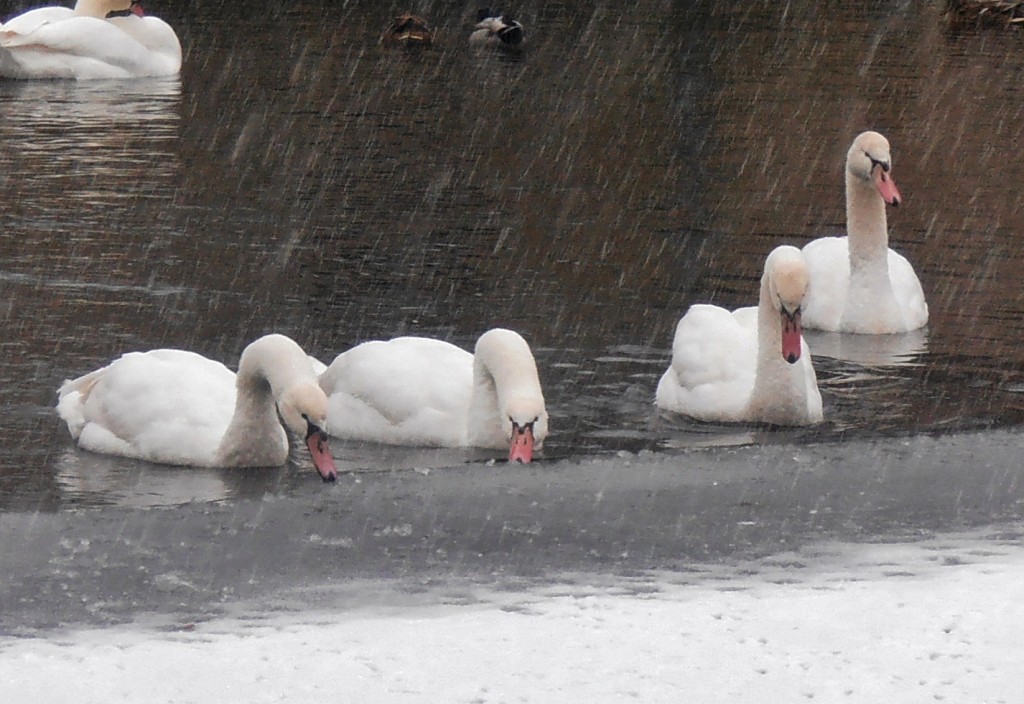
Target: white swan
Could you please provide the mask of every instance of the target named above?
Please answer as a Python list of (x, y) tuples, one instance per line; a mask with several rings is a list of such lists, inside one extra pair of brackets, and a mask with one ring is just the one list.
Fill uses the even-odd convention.
[(280, 466), (286, 462), (290, 445), (283, 424), (304, 438), (316, 468), (325, 481), (335, 480), (337, 473), (324, 432), (327, 403), (310, 360), (296, 343), (283, 335), (265, 335), (247, 346), (241, 356), (237, 376), (223, 365), (195, 353), (171, 349), (129, 353), (100, 369), (65, 383), (60, 388), (57, 410), (80, 447), (91, 451), (167, 464), (218, 467)]
[[(47, 7), (31, 10), (0, 25), (0, 77), (20, 79), (104, 79), (173, 76), (179, 73), (182, 57), (180, 43), (173, 29), (160, 19), (143, 15), (138, 0), (78, 0), (73, 10), (62, 7)], [(108, 13), (129, 10), (133, 15), (107, 18)]]
[(522, 24), (516, 20), (510, 15), (499, 12), (492, 13), (489, 9), (482, 9), (478, 11), (477, 23), (469, 39), (469, 43), (474, 46), (503, 47), (509, 48), (516, 47), (523, 43), (525, 36)]
[(807, 284), (807, 268), (800, 250), (790, 246), (779, 246), (767, 256), (761, 282), (759, 305), (730, 312), (717, 306), (703, 304), (693, 305), (679, 322), (674, 337), (672, 363), (660, 380), (656, 394), (656, 406), (705, 421), (760, 422), (781, 425), (804, 425), (818, 423), (823, 419), (822, 403), (809, 350), (801, 334), (801, 308)]
[(847, 237), (820, 238), (807, 244), (803, 249), (810, 273), (810, 283), (804, 306), (804, 324), (809, 328), (853, 333), (876, 334), (900, 333), (918, 329), (928, 324), (928, 310), (921, 285), (911, 264), (902, 256), (889, 248), (885, 204), (899, 205), (901, 197), (892, 178), (892, 163), (888, 141), (880, 133), (868, 131), (861, 134), (855, 139), (847, 155), (845, 178), (846, 183)]
[(494, 328), (479, 337), (473, 354), (443, 341), (413, 336), (363, 343), (339, 355), (319, 380), (328, 397), (327, 432), (333, 436), (396, 445), (503, 448), (509, 450), (509, 461), (530, 462), (534, 449), (541, 447), (548, 431), (548, 416), (535, 362), (528, 344), (517, 332)]

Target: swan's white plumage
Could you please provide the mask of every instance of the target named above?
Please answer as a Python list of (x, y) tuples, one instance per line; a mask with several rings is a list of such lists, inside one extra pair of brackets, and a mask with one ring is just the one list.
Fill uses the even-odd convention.
[(339, 355), (321, 376), (321, 386), (328, 395), (328, 435), (373, 441), (386, 444), (455, 447), (466, 446), (466, 415), (471, 396), (473, 377), (473, 354), (446, 342), (422, 337), (401, 337), (386, 341), (372, 341), (361, 344)]
[[(791, 365), (784, 356), (782, 312), (777, 301), (781, 298), (790, 312), (799, 310), (806, 281), (806, 268), (799, 250), (784, 245), (773, 251), (766, 260), (758, 307), (741, 308), (732, 312), (717, 306), (702, 304), (693, 305), (679, 322), (674, 336), (672, 362), (658, 384), (655, 404), (660, 408), (706, 421), (737, 422), (762, 422), (791, 425), (813, 424), (822, 420), (822, 403), (808, 346), (801, 336), (799, 358)], [(776, 282), (784, 276), (792, 277), (791, 286), (781, 287)]]
[(288, 437), (281, 420), (307, 441), (318, 469), (326, 479), (334, 470), (325, 446), (315, 447), (313, 431), (326, 425), (326, 397), (318, 386), (313, 364), (296, 343), (281, 335), (267, 335), (250, 344), (243, 353), (237, 375), (223, 365), (192, 352), (169, 349), (127, 353), (105, 367), (62, 384), (56, 409), (80, 447), (91, 451), (174, 465), (209, 466), (276, 466), (285, 463), (288, 453)]
[(130, 6), (129, 0), (80, 0), (74, 11), (60, 7), (47, 7), (29, 11), (0, 25), (0, 76), (19, 79), (106, 79), (173, 76), (178, 74), (181, 64), (181, 48), (179, 40), (171, 27), (158, 18), (135, 16), (104, 18), (108, 12), (126, 9)]
[(521, 425), (532, 422), (534, 446), (540, 448), (547, 433), (547, 413), (534, 359), (526, 341), (514, 331), (495, 329), (483, 334), (477, 343), (474, 354), (443, 341), (413, 336), (363, 343), (339, 355), (321, 377), (321, 386), (328, 395), (327, 431), (332, 436), (394, 445), (508, 448), (513, 434), (511, 418)]
[(846, 168), (847, 236), (820, 238), (809, 243), (803, 249), (810, 273), (810, 282), (804, 308), (803, 322), (808, 328), (864, 334), (883, 334), (907, 332), (926, 326), (928, 319), (928, 309), (921, 284), (912, 266), (906, 258), (889, 248), (885, 208), (887, 199), (895, 205), (900, 202), (899, 194), (891, 180), (892, 163), (888, 141), (876, 132), (865, 132), (857, 137), (848, 152)]
[(215, 465), (216, 451), (232, 418), (236, 398), (235, 374), (222, 364), (188, 351), (166, 349), (126, 354), (106, 367), (66, 383), (61, 387), (58, 411), (81, 448), (92, 451), (178, 465)]
[[(685, 414), (701, 420), (738, 419), (744, 413), (753, 387), (756, 368), (754, 361), (757, 342), (756, 307), (747, 307), (731, 312), (723, 308), (707, 304), (694, 304), (677, 325), (672, 348), (672, 363), (657, 387), (657, 405), (661, 408)], [(709, 351), (709, 345), (714, 345), (714, 351)]]

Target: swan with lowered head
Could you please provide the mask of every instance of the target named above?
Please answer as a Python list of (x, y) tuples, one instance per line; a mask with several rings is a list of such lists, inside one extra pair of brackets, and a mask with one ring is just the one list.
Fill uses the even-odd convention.
[(810, 425), (823, 420), (822, 402), (809, 350), (801, 335), (801, 310), (808, 281), (807, 267), (799, 249), (781, 245), (771, 252), (765, 261), (758, 306), (738, 309), (732, 312), (717, 306), (702, 304), (693, 305), (679, 322), (674, 337), (672, 362), (657, 386), (656, 404), (659, 408), (705, 421), (766, 423), (778, 425)]
[(325, 481), (333, 481), (338, 475), (324, 433), (328, 400), (320, 388), (312, 361), (294, 341), (282, 335), (273, 334), (261, 337), (247, 346), (241, 356), (237, 375), (221, 364), (191, 352), (169, 349), (128, 353), (104, 367), (61, 385), (57, 410), (80, 447), (87, 450), (165, 464), (214, 467), (247, 467), (280, 466), (286, 462), (289, 450), (288, 436), (282, 423), (305, 440), (317, 470)]
[(846, 188), (847, 236), (819, 238), (807, 244), (803, 249), (810, 273), (810, 283), (804, 307), (804, 324), (809, 328), (852, 333), (871, 334), (903, 333), (921, 328), (928, 323), (928, 309), (920, 282), (911, 264), (902, 256), (889, 248), (885, 205), (899, 206), (901, 197), (892, 177), (892, 161), (888, 141), (880, 133), (868, 131), (855, 138), (847, 156), (845, 176)]
[(480, 9), (478, 13), (477, 22), (469, 39), (469, 45), (487, 47), (503, 47), (508, 48), (517, 47), (523, 43), (525, 36), (522, 24), (516, 20), (510, 15), (499, 12), (492, 12), (488, 9)]
[[(159, 18), (144, 15), (138, 0), (78, 0), (73, 10), (62, 7), (46, 7), (28, 11), (0, 25), (0, 77), (20, 79), (107, 79), (174, 76), (180, 71), (182, 56), (180, 43), (173, 29)], [(107, 18), (108, 13), (132, 10), (129, 16)]]
[(536, 366), (530, 347), (518, 333), (504, 329), (491, 329), (479, 337), (473, 354), (446, 342), (422, 337), (406, 337), (363, 343), (339, 355), (319, 379), (328, 397), (327, 426), (328, 435), (392, 445), (501, 448), (509, 451), (509, 461), (531, 462), (534, 449), (540, 449), (548, 432), (548, 416)]

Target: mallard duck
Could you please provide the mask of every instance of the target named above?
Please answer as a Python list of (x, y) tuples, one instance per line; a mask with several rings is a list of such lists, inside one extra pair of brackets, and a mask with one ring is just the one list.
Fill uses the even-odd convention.
[(947, 0), (947, 18), (951, 25), (958, 26), (974, 25), (991, 26), (1014, 26), (1024, 24), (1024, 0)]
[(499, 11), (493, 12), (489, 9), (485, 8), (478, 11), (477, 22), (474, 30), (469, 39), (470, 45), (501, 47), (515, 47), (523, 43), (526, 38), (522, 24), (509, 15)]
[(427, 47), (433, 43), (434, 33), (424, 18), (409, 13), (405, 13), (396, 17), (383, 33), (381, 39), (382, 43), (400, 45), (410, 47)]

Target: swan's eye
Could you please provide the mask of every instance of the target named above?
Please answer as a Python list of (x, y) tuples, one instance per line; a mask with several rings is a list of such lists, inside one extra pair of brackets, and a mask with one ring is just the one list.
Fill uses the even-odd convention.
[(801, 306), (797, 306), (792, 312), (790, 312), (780, 296), (778, 296), (778, 308), (783, 315), (787, 317), (790, 321), (794, 321), (797, 316), (801, 314)]
[(532, 421), (525, 423), (522, 425), (518, 424), (514, 419), (510, 417), (509, 419), (513, 427), (513, 431), (521, 433), (527, 430), (532, 430), (535, 423), (539, 420), (539, 416)]
[(869, 159), (872, 165), (872, 170), (877, 166), (881, 166), (883, 172), (887, 172), (891, 169), (888, 160), (882, 160), (872, 157), (869, 152), (865, 152), (865, 156)]

